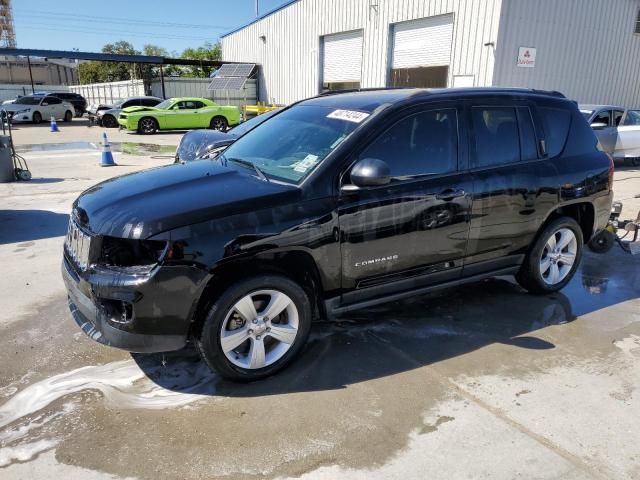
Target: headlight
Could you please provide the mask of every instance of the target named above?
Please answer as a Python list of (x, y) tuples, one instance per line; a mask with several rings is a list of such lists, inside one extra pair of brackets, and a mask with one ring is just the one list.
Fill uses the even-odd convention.
[(14, 112), (14, 115), (16, 115), (30, 112), (32, 110), (29, 108), (24, 109), (19, 111)]
[(127, 267), (142, 266), (153, 266), (161, 261), (166, 252), (168, 243), (166, 241), (150, 240), (141, 240), (125, 239), (106, 236), (102, 238), (102, 245), (100, 259), (98, 263), (105, 266)]

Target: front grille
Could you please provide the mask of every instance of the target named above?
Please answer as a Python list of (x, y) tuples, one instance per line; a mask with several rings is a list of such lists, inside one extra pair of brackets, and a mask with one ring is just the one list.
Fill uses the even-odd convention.
[(81, 230), (72, 218), (69, 223), (67, 234), (64, 245), (65, 251), (70, 259), (83, 271), (87, 270), (89, 264), (91, 241), (92, 237)]

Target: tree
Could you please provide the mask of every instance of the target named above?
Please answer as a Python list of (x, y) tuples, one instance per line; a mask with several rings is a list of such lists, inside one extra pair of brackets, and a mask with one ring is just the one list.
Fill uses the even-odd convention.
[[(136, 68), (134, 64), (116, 62), (108, 62), (92, 61), (80, 64), (79, 69), (79, 74), (81, 83), (90, 83), (128, 80), (136, 77)], [(139, 54), (140, 52), (136, 51), (132, 44), (126, 41), (119, 41), (112, 44), (106, 44), (102, 49), (102, 53), (129, 55)]]
[[(222, 55), (220, 42), (213, 44), (207, 41), (203, 46), (196, 48), (188, 48), (183, 51), (181, 57), (185, 59), (206, 60), (220, 60)], [(203, 77), (208, 77), (214, 69), (213, 67), (185, 66), (184, 70), (186, 75), (184, 76)]]

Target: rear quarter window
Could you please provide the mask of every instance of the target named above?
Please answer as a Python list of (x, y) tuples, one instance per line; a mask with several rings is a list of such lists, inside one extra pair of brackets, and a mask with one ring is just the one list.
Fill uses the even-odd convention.
[(561, 153), (565, 145), (569, 131), (571, 122), (571, 111), (563, 108), (549, 107), (538, 107), (538, 111), (544, 128), (547, 156), (554, 157)]

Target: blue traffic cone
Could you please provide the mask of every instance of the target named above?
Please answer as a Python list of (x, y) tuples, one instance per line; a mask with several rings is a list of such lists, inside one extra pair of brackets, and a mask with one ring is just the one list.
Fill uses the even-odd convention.
[(103, 149), (101, 157), (101, 166), (104, 167), (112, 166), (116, 166), (116, 163), (114, 161), (110, 145), (107, 138), (106, 131), (103, 134)]
[(57, 123), (54, 117), (52, 115), (50, 118), (50, 131), (53, 132), (58, 132), (60, 131), (57, 125)]

